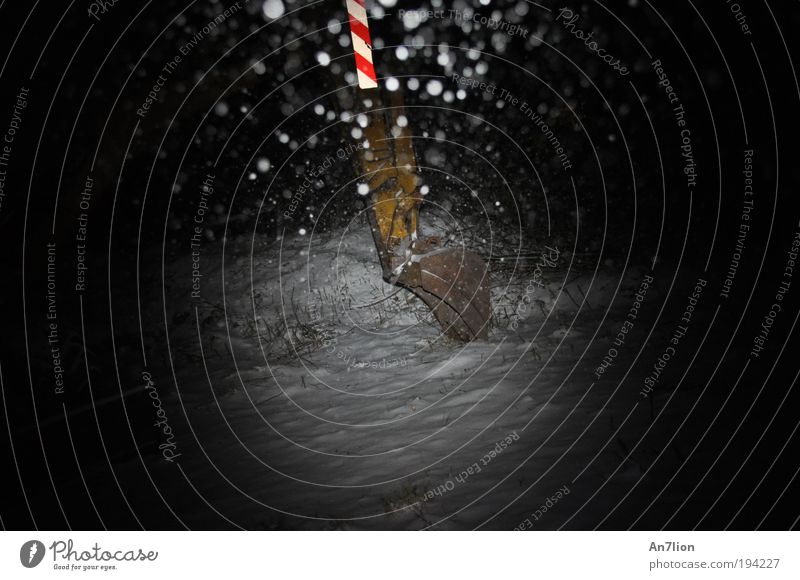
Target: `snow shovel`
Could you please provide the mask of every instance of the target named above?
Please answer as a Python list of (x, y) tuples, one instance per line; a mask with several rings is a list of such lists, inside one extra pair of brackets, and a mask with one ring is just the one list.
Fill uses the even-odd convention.
[(404, 113), (401, 91), (390, 93), (389, 104), (384, 103), (379, 89), (359, 90), (359, 108), (369, 119), (364, 130), (367, 145), (359, 149), (356, 157), (359, 170), (369, 189), (370, 203), (367, 211), (383, 271), (384, 278), (387, 282), (405, 287), (425, 302), (448, 337), (464, 342), (487, 337), (490, 314), (489, 269), (479, 255), (463, 247), (445, 247), (436, 236), (425, 238), (419, 235), (418, 225), (419, 209), (424, 199), (417, 189), (419, 182), (410, 129)]

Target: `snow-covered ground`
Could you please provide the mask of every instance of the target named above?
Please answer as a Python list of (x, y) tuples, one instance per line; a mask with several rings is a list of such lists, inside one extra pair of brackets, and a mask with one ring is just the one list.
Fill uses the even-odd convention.
[[(630, 269), (625, 273), (582, 270), (568, 251), (542, 248), (525, 260), (493, 260), (493, 325), (489, 340), (463, 345), (441, 338), (425, 307), (409, 293), (383, 283), (368, 228), (361, 225), (334, 234), (286, 237), (279, 240), (243, 240), (205, 246), (201, 252), (202, 300), (191, 299), (191, 261), (183, 259), (167, 268), (166, 293), (171, 362), (178, 391), (165, 397), (182, 456), (177, 462), (154, 461), (156, 473), (181, 469), (193, 489), (171, 505), (190, 527), (405, 529), (594, 527), (659, 453), (639, 443), (669, 394), (662, 391), (648, 401), (640, 398), (641, 379), (620, 380), (631, 359), (639, 354), (650, 326), (644, 319), (658, 306), (661, 289), (652, 283), (642, 301), (643, 306), (613, 364), (598, 380), (596, 372), (640, 290), (646, 272)], [(600, 489), (603, 506), (587, 501)], [(641, 510), (651, 498), (632, 496)], [(686, 410), (673, 403), (667, 410), (676, 416)]]

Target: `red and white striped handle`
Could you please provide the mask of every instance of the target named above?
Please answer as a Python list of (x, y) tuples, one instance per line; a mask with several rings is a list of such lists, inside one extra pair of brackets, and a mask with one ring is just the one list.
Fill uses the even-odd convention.
[(357, 72), (359, 87), (363, 89), (377, 88), (377, 80), (373, 63), (372, 48), (365, 5), (365, 0), (346, 0)]

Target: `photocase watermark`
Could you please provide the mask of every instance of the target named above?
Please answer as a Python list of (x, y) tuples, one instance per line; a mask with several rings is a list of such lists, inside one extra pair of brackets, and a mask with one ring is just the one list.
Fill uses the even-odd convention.
[(102, 16), (108, 13), (120, 0), (96, 0), (89, 5), (87, 12), (89, 17), (94, 19), (98, 22), (100, 22)]
[(348, 161), (356, 152), (366, 150), (367, 146), (364, 141), (358, 141), (347, 145), (337, 149), (335, 155), (329, 155), (320, 163), (306, 170), (304, 180), (291, 198), (288, 209), (283, 212), (284, 217), (290, 219), (294, 217), (298, 208), (303, 201), (305, 197), (314, 187), (314, 182), (319, 179), (333, 167), (338, 162)]
[(63, 395), (65, 384), (64, 380), (65, 372), (62, 359), (61, 343), (59, 329), (57, 291), (57, 246), (55, 242), (47, 243), (46, 296), (47, 342), (50, 354), (52, 375), (54, 383), (54, 394)]
[(376, 369), (388, 369), (407, 366), (408, 362), (405, 356), (388, 359), (384, 357), (379, 360), (360, 360), (352, 353), (350, 353), (338, 347), (336, 338), (333, 338), (324, 340), (323, 347), (328, 354), (336, 354), (337, 357), (344, 362), (348, 369), (353, 368), (363, 369), (367, 368)]
[(311, 313), (311, 318), (309, 325), (313, 332), (321, 336), (321, 347), (324, 352), (330, 355), (334, 355), (343, 362), (348, 370), (353, 369), (364, 369), (368, 368), (381, 370), (407, 366), (408, 362), (405, 356), (367, 360), (358, 358), (355, 354), (344, 349), (338, 343), (338, 338), (334, 335), (329, 334), (323, 322), (318, 306), (312, 304), (308, 306)]
[(524, 99), (516, 96), (507, 89), (499, 87), (497, 85), (454, 73), (451, 78), (458, 86), (481, 90), (498, 98), (516, 108), (533, 124), (539, 129), (550, 144), (561, 165), (563, 170), (567, 171), (573, 168), (565, 149), (541, 113)]
[(580, 19), (580, 16), (574, 13), (572, 9), (564, 7), (560, 9), (555, 21), (561, 23), (567, 31), (577, 39), (582, 41), (589, 51), (595, 54), (612, 68), (622, 76), (628, 76), (630, 72), (627, 67), (622, 65), (620, 59), (609, 53), (594, 39), (594, 32), (588, 33), (576, 26)]
[(159, 429), (163, 437), (163, 440), (158, 447), (164, 459), (171, 463), (182, 455), (179, 453), (175, 453), (177, 446), (172, 428), (169, 424), (168, 420), (156, 387), (149, 372), (143, 371), (141, 375), (145, 385), (145, 390), (152, 401), (153, 406), (156, 410), (157, 421), (153, 425)]
[(531, 304), (535, 302), (534, 298), (536, 291), (545, 287), (543, 280), (543, 272), (545, 268), (556, 268), (560, 255), (560, 250), (549, 246), (545, 246), (544, 250), (542, 250), (531, 275), (526, 285), (524, 293), (515, 308), (510, 325), (511, 330), (516, 330), (521, 322), (529, 316)]
[(626, 315), (626, 317), (619, 329), (611, 346), (604, 357), (601, 362), (595, 370), (595, 377), (598, 381), (602, 376), (613, 364), (619, 353), (619, 349), (624, 345), (628, 335), (633, 329), (640, 310), (651, 284), (653, 284), (654, 277), (648, 274), (644, 276), (639, 288), (633, 298), (633, 302)]
[(34, 568), (40, 564), (45, 556), (46, 552), (45, 544), (37, 540), (30, 540), (23, 544), (20, 550), (20, 563), (26, 568)]
[(141, 548), (129, 549), (104, 549), (96, 541), (92, 547), (77, 549), (72, 539), (54, 541), (49, 547), (52, 554), (54, 570), (75, 571), (109, 571), (117, 569), (117, 563), (124, 562), (154, 562), (158, 557), (160, 552), (152, 550), (145, 550)]
[(547, 498), (543, 504), (542, 504), (521, 522), (518, 526), (514, 528), (514, 531), (525, 531), (533, 528), (535, 522), (541, 518), (559, 502), (570, 493), (570, 490), (566, 484), (553, 494)]
[(688, 297), (688, 301), (680, 320), (666, 346), (658, 357), (650, 374), (644, 380), (644, 386), (640, 391), (640, 395), (645, 398), (651, 394), (665, 369), (677, 353), (677, 350), (682, 340), (689, 331), (689, 327), (703, 291), (707, 285), (707, 281), (703, 278), (699, 278)]
[(198, 301), (201, 297), (201, 282), (202, 278), (201, 265), (201, 254), (200, 250), (202, 241), (204, 236), (204, 231), (203, 227), (205, 222), (206, 216), (210, 210), (209, 200), (214, 192), (214, 185), (215, 175), (208, 173), (201, 186), (200, 197), (193, 220), (193, 225), (192, 234), (190, 240), (191, 259), (192, 263), (191, 272), (191, 298)]
[(197, 45), (223, 22), (242, 8), (240, 0), (231, 6), (211, 20), (186, 43), (179, 47), (178, 53), (167, 64), (163, 66), (156, 80), (147, 94), (140, 107), (136, 109), (136, 114), (143, 119), (145, 118), (155, 103), (159, 101), (159, 95), (169, 78), (177, 69), (181, 63), (183, 58), (187, 56)]
[(80, 213), (77, 218), (77, 230), (75, 236), (76, 267), (75, 274), (75, 283), (74, 288), (76, 292), (81, 293), (85, 292), (86, 286), (88, 263), (87, 251), (89, 212), (91, 205), (92, 193), (94, 185), (94, 181), (91, 176), (87, 176), (83, 189), (80, 195), (79, 205)]
[(14, 142), (18, 132), (22, 126), (23, 113), (28, 105), (28, 97), (29, 89), (23, 86), (17, 94), (11, 117), (6, 128), (0, 148), (0, 211), (2, 211), (3, 204), (6, 194), (6, 190), (7, 168), (10, 162)]
[(752, 169), (754, 149), (744, 150), (744, 168), (742, 172), (744, 177), (744, 185), (742, 205), (736, 242), (731, 257), (726, 275), (719, 296), (727, 300), (730, 294), (734, 280), (737, 274), (750, 230), (750, 221), (754, 206), (753, 173)]
[(454, 9), (442, 10), (401, 10), (397, 13), (399, 18), (412, 27), (424, 21), (433, 19), (444, 20), (451, 20), (459, 24), (468, 22), (476, 25), (483, 26), (491, 30), (504, 32), (510, 36), (521, 36), (526, 39), (530, 31), (526, 27), (503, 20), (486, 16), (468, 9), (463, 11)]
[(752, 358), (759, 358), (760, 354), (765, 348), (772, 328), (777, 318), (782, 311), (783, 307), (783, 302), (790, 289), (793, 275), (800, 251), (800, 223), (798, 223), (798, 228), (794, 233), (793, 237), (786, 252), (787, 257), (781, 277), (771, 306), (768, 312), (764, 315), (761, 326), (757, 334), (753, 340), (753, 345), (749, 356)]
[(753, 34), (748, 24), (746, 15), (743, 11), (739, 3), (728, 0), (725, 1), (734, 17), (743, 35), (749, 36)]
[(684, 164), (683, 172), (686, 177), (687, 188), (694, 188), (697, 184), (697, 164), (693, 155), (692, 134), (686, 118), (686, 111), (677, 94), (660, 60), (656, 59), (651, 62), (651, 66), (656, 74), (658, 79), (658, 86), (662, 87), (666, 94), (670, 104), (674, 105), (673, 110), (673, 115), (677, 126), (680, 130), (681, 150), (681, 154)]
[(429, 490), (422, 496), (421, 501), (428, 502), (436, 497), (440, 497), (455, 489), (456, 485), (465, 483), (472, 476), (480, 472), (485, 468), (497, 457), (512, 444), (520, 439), (519, 433), (513, 431), (504, 438), (497, 442), (493, 448), (477, 461), (462, 471), (453, 478), (449, 479), (435, 488)]

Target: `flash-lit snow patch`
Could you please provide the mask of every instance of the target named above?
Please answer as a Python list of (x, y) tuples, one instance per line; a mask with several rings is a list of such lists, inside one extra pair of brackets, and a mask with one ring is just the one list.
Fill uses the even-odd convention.
[[(170, 271), (167, 311), (176, 359), (176, 376), (182, 403), (206, 450), (186, 457), (183, 467), (194, 481), (205, 476), (210, 455), (220, 471), (249, 484), (248, 491), (266, 502), (279, 496), (282, 508), (297, 515), (292, 527), (314, 529), (331, 526), (360, 529), (473, 528), (498, 513), (496, 527), (511, 529), (529, 509), (527, 504), (505, 512), (526, 485), (541, 478), (543, 491), (531, 501), (534, 506), (575, 477), (574, 467), (593, 463), (599, 473), (585, 485), (604, 482), (620, 463), (618, 453), (601, 454), (639, 388), (633, 379), (627, 397), (608, 398), (611, 383), (594, 384), (592, 372), (609, 348), (609, 340), (589, 341), (607, 305), (613, 305), (617, 321), (625, 318), (642, 275), (621, 281), (611, 275), (566, 272), (566, 263), (535, 274), (533, 262), (493, 262), (492, 305), (495, 318), (490, 339), (457, 346), (438, 340), (438, 329), (416, 317), (430, 314), (408, 291), (385, 283), (368, 224), (353, 222), (347, 230), (298, 235), (299, 224), (282, 241), (240, 239), (227, 244), (223, 263), (221, 243), (206, 245), (203, 280), (225, 282), (224, 295), (208, 282), (199, 305), (189, 300), (192, 262), (182, 257)], [(252, 499), (232, 491), (216, 474), (206, 489), (210, 501), (226, 506), (226, 516), (248, 529), (286, 527), (286, 520), (274, 519), (269, 510), (254, 510)], [(469, 233), (470, 223), (456, 224), (446, 215), (433, 228), (427, 215), (421, 231), (455, 243)], [(207, 510), (199, 510), (195, 528), (220, 524)], [(465, 484), (463, 470), (476, 463), (491, 466)], [(511, 472), (514, 478), (477, 501), (480, 493)], [(251, 455), (270, 458), (270, 469), (254, 468)], [(197, 351), (198, 331), (203, 341), (202, 364), (188, 356)], [(514, 441), (500, 453), (492, 450), (512, 432)], [(618, 305), (611, 299), (620, 281), (625, 298)], [(646, 428), (651, 420), (646, 412), (632, 417)], [(640, 326), (630, 340), (644, 339), (645, 325)], [(620, 322), (611, 322), (601, 332), (617, 332)], [(281, 437), (265, 437), (265, 422)], [(453, 506), (466, 506), (452, 522)], [(229, 420), (236, 423), (236, 437), (231, 437)], [(580, 319), (574, 315), (587, 294)]]

